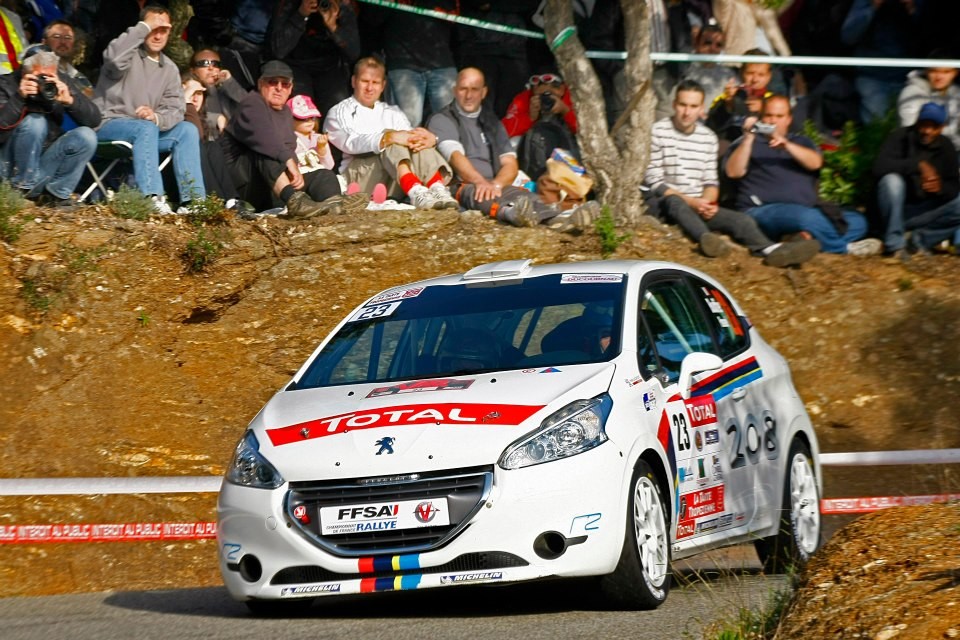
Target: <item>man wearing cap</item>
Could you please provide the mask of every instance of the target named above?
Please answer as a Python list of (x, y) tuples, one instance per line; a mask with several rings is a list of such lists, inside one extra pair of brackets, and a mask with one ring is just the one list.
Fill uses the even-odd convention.
[(887, 254), (905, 257), (914, 252), (925, 252), (944, 240), (950, 240), (955, 247), (960, 245), (960, 181), (956, 148), (943, 133), (947, 117), (946, 109), (938, 103), (928, 102), (921, 107), (915, 125), (895, 129), (884, 142), (874, 162), (873, 173), (878, 180), (877, 202), (882, 224), (884, 249)]
[(824, 252), (864, 256), (879, 253), (881, 244), (875, 239), (863, 239), (867, 229), (866, 218), (857, 211), (841, 210), (839, 206), (820, 201), (818, 194), (819, 172), (823, 163), (821, 152), (809, 138), (788, 132), (792, 121), (792, 112), (789, 100), (785, 95), (773, 94), (762, 99), (761, 117), (749, 116), (743, 121), (741, 137), (732, 143), (723, 165), (726, 175), (734, 181), (734, 209), (745, 212), (754, 218), (767, 236), (776, 241), (788, 235), (799, 234), (816, 239)]
[(343, 212), (339, 181), (334, 173), (323, 168), (304, 175), (299, 171), (292, 114), (287, 105), (293, 86), (293, 72), (285, 62), (274, 60), (266, 63), (262, 68), (256, 92), (251, 91), (240, 103), (234, 116), (228, 124), (221, 142), (233, 179), (243, 198), (255, 204), (258, 178), (263, 180), (275, 196), (286, 208), (286, 216), (293, 218), (302, 218)]
[(371, 193), (377, 183), (385, 183), (389, 197), (398, 198), (405, 193), (413, 205), (419, 209), (460, 208), (445, 185), (452, 179), (452, 169), (436, 149), (437, 136), (421, 126), (414, 129), (400, 107), (381, 102), (380, 98), (386, 86), (386, 71), (384, 63), (376, 57), (365, 57), (356, 63), (351, 81), (354, 95), (338, 103), (328, 112), (325, 127), (331, 143), (344, 152), (339, 172), (350, 182), (358, 183), (362, 191)]
[[(18, 71), (0, 77), (0, 176), (38, 202), (61, 208), (73, 208), (73, 202), (70, 197), (82, 175), (85, 165), (96, 151), (96, 135), (93, 130), (100, 122), (100, 112), (93, 103), (69, 77), (58, 75), (58, 56), (49, 50), (42, 50), (27, 57)], [(63, 124), (67, 114), (79, 125), (64, 133)], [(36, 48), (47, 49), (42, 44)]]
[(201, 168), (198, 133), (196, 127), (184, 121), (185, 103), (178, 69), (171, 59), (162, 53), (171, 32), (170, 14), (164, 6), (147, 4), (140, 13), (140, 21), (112, 41), (104, 52), (104, 60), (96, 87), (94, 101), (103, 113), (103, 123), (97, 131), (99, 141), (122, 140), (132, 144), (134, 178), (139, 191), (153, 198), (157, 213), (172, 213), (165, 197), (159, 166), (159, 154), (166, 151), (172, 154), (174, 170), (181, 204), (206, 198), (206, 193)]

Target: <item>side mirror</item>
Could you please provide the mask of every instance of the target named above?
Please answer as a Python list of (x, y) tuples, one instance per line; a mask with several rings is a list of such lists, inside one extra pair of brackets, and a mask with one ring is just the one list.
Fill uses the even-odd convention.
[(691, 380), (693, 375), (704, 371), (708, 371), (720, 369), (723, 365), (723, 360), (717, 355), (701, 352), (694, 352), (685, 356), (682, 362), (680, 372), (678, 383), (680, 387), (680, 392), (683, 399), (689, 399), (691, 391)]

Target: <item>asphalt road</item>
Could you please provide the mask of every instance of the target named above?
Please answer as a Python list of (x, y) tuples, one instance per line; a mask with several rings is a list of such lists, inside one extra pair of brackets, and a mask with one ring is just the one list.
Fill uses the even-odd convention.
[(681, 562), (680, 585), (675, 584), (665, 605), (654, 611), (640, 612), (608, 610), (596, 599), (590, 582), (564, 581), (497, 587), (464, 587), (319, 600), (300, 615), (281, 619), (261, 619), (251, 616), (244, 605), (232, 601), (223, 588), (85, 594), (81, 595), (0, 599), (0, 636), (6, 640), (165, 640), (263, 638), (301, 639), (332, 638), (405, 640), (509, 638), (556, 640), (567, 638), (628, 638), (632, 640), (700, 638), (704, 625), (716, 619), (734, 616), (741, 607), (760, 606), (785, 585), (783, 578), (756, 575), (754, 561), (729, 552), (723, 556), (700, 558), (692, 565)]

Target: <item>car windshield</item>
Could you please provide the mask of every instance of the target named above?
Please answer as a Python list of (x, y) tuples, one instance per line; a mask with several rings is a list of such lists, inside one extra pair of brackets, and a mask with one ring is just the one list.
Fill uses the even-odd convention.
[(504, 283), (490, 282), (394, 289), (376, 297), (355, 313), (315, 357), (299, 380), (289, 389), (301, 389), (351, 384), (420, 379), (492, 371), (608, 361), (620, 351), (619, 339), (626, 277), (620, 274), (553, 274)]

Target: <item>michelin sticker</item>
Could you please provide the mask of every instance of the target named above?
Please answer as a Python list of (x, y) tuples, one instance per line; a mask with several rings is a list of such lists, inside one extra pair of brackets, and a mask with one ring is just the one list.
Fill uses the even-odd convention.
[(327, 593), (339, 593), (341, 589), (341, 583), (310, 585), (283, 588), (281, 592), (281, 596), (310, 594)]
[(472, 582), (489, 581), (502, 580), (503, 576), (503, 572), (497, 571), (495, 572), (486, 572), (465, 574), (453, 575), (440, 575), (440, 584), (445, 585)]

